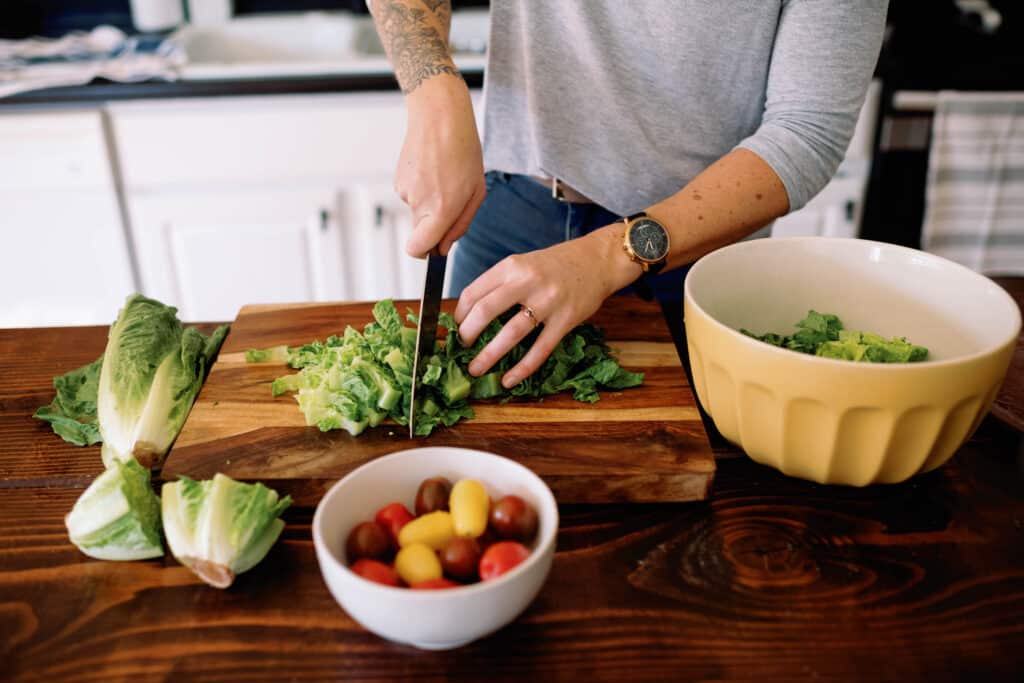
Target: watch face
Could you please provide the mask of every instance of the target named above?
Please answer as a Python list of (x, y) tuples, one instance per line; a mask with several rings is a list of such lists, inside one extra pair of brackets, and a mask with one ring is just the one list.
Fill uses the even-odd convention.
[(648, 262), (657, 262), (664, 258), (667, 254), (669, 246), (668, 236), (663, 226), (650, 218), (641, 218), (631, 223), (629, 234), (629, 242), (632, 249), (639, 258)]

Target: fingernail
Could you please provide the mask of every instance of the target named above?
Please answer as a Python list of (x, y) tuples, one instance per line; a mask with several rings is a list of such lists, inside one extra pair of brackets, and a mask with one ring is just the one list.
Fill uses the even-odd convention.
[(468, 367), (470, 374), (474, 376), (479, 376), (481, 373), (480, 366), (477, 362), (472, 362)]
[(502, 383), (506, 389), (510, 389), (519, 383), (520, 379), (518, 375), (510, 373), (503, 378)]

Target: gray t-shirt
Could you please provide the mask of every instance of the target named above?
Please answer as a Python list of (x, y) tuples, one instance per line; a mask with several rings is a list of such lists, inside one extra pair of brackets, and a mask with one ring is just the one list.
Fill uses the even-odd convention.
[(792, 210), (802, 206), (828, 182), (844, 156), (880, 49), (888, 0), (492, 0), (488, 63), (485, 80), (484, 163), (488, 169), (558, 178), (620, 216), (637, 212), (677, 192), (703, 169), (737, 146), (752, 150), (772, 167), (785, 185)]

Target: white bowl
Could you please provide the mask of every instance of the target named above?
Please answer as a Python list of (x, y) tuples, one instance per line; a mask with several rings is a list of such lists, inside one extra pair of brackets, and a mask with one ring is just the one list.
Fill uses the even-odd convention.
[[(774, 467), (787, 474), (824, 483), (856, 485), (899, 482), (944, 464), (979, 425), (1001, 387), (1022, 324), (1019, 309), (1007, 292), (989, 279), (951, 261), (913, 249), (863, 240), (812, 237), (760, 239), (737, 243), (706, 255), (691, 268), (685, 284), (685, 325), (696, 394), (722, 434), (758, 462)], [(927, 361), (917, 363), (873, 364), (821, 358), (771, 346), (741, 334), (738, 329), (789, 334), (809, 310), (837, 314), (847, 329), (874, 332), (888, 337), (902, 336), (931, 350)]]
[[(398, 642), (429, 650), (453, 649), (492, 633), (518, 617), (534, 599), (548, 575), (554, 555), (559, 518), (556, 500), (547, 485), (529, 469), (504, 457), (481, 451), (447, 447), (424, 447), (397, 452), (372, 461), (351, 472), (328, 491), (318, 505), (313, 522), (314, 547), (324, 580), (339, 605), (355, 620), (376, 635)], [(372, 519), (378, 509), (391, 502), (402, 502), (412, 511), (416, 492), (423, 479), (442, 475), (453, 482), (468, 477), (482, 482), (493, 500), (514, 493), (536, 508), (539, 520), (538, 533), (527, 560), (498, 579), (458, 588), (435, 590), (415, 590), (385, 586), (366, 580), (349, 570), (344, 546), (348, 533), (358, 523)]]

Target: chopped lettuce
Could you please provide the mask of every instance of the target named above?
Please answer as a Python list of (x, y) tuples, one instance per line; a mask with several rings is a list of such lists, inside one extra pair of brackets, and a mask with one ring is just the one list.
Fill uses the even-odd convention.
[[(248, 362), (283, 361), (300, 372), (275, 379), (271, 388), (274, 396), (293, 391), (308, 424), (324, 431), (342, 428), (356, 435), (388, 418), (401, 425), (408, 424), (416, 327), (405, 325), (391, 300), (382, 300), (373, 307), (374, 320), (366, 325), (362, 333), (349, 326), (341, 337), (334, 336), (299, 347), (275, 347), (265, 350), (254, 349), (246, 353)], [(563, 339), (539, 371), (508, 391), (501, 384), (501, 377), (523, 358), (538, 333), (534, 332), (515, 347), (487, 374), (475, 379), (467, 372), (470, 361), (497, 335), (514, 310), (491, 322), (472, 346), (462, 345), (453, 316), (441, 312), (438, 325), (447, 331), (446, 338), (422, 368), (417, 393), (416, 434), (428, 435), (439, 425), (449, 426), (474, 414), (467, 400), (533, 398), (571, 390), (575, 399), (591, 403), (600, 399), (600, 389), (620, 390), (642, 384), (643, 375), (622, 369), (612, 355), (599, 328), (586, 324), (578, 326)], [(418, 319), (410, 310), (405, 320), (414, 326)]]
[(281, 533), (285, 523), (278, 517), (291, 503), (291, 497), (280, 498), (276, 492), (259, 483), (240, 483), (218, 472), (212, 480), (198, 481), (183, 476), (177, 481), (164, 484), (162, 491), (163, 524), (169, 548), (176, 559), (188, 567), (207, 583), (218, 588), (228, 588), (236, 576), (252, 568), (264, 558)]
[(280, 363), (287, 362), (289, 355), (289, 351), (288, 347), (284, 345), (272, 347), (265, 349), (250, 349), (245, 352), (245, 357), (246, 361), (251, 363), (268, 362), (278, 362)]
[(103, 445), (102, 455), (105, 465), (134, 458), (145, 467), (158, 466), (184, 423), (194, 400), (228, 330), (224, 325), (208, 337), (194, 328), (184, 328), (176, 315), (176, 309), (140, 295), (133, 295), (128, 299), (110, 330), (99, 379), (97, 410)]
[(41, 407), (34, 413), (34, 417), (49, 423), (54, 432), (70, 443), (81, 446), (93, 445), (101, 441), (96, 407), (100, 372), (102, 364), (102, 356), (91, 363), (54, 378), (55, 397), (49, 405)]
[(114, 463), (94, 480), (78, 499), (65, 520), (71, 541), (85, 554), (95, 558), (107, 560), (134, 560), (161, 557), (164, 553), (160, 538), (160, 502), (150, 486), (150, 472), (132, 460)]
[(760, 335), (741, 328), (743, 334), (772, 345), (822, 357), (859, 362), (890, 363), (906, 363), (927, 360), (928, 348), (912, 344), (902, 337), (887, 339), (875, 333), (845, 330), (839, 318), (833, 314), (821, 314), (811, 309), (805, 319), (796, 324), (797, 331), (793, 335), (787, 336), (771, 333)]

